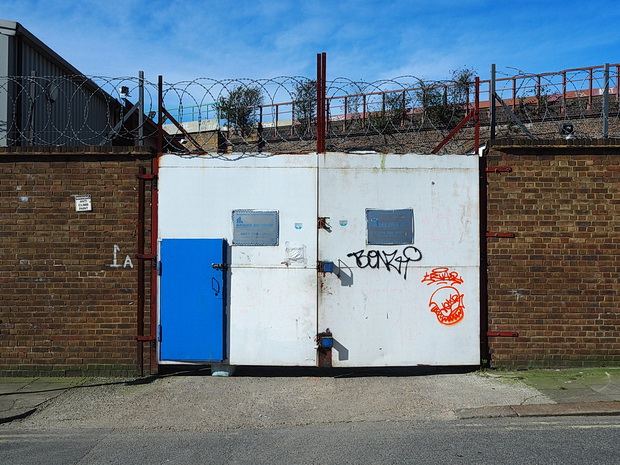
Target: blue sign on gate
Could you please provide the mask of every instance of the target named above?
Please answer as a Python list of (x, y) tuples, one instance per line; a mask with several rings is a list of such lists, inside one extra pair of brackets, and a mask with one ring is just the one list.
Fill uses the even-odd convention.
[(233, 210), (232, 214), (233, 236), (232, 244), (244, 246), (277, 246), (279, 237), (279, 222), (278, 211), (240, 210)]
[(413, 209), (384, 210), (368, 209), (366, 211), (367, 235), (367, 244), (380, 245), (412, 244), (414, 239), (413, 214)]

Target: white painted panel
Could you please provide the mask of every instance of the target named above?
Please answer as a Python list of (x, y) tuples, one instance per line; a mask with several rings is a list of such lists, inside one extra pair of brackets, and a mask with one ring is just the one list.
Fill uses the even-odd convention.
[(315, 338), (316, 334), (316, 289), (317, 275), (315, 269), (286, 269), (249, 267), (233, 269), (231, 279), (233, 284), (231, 298), (230, 363), (234, 365), (257, 365), (316, 366)]
[[(319, 216), (329, 217), (330, 231), (319, 231), (319, 259), (334, 261), (337, 273), (320, 276), (319, 293), (319, 331), (330, 329), (334, 336), (334, 366), (374, 366), (431, 364), (436, 365), (479, 364), (479, 262), (478, 161), (476, 157), (459, 156), (326, 154), (320, 158), (319, 185)], [(367, 245), (366, 208), (375, 209), (414, 209), (414, 244)], [(435, 306), (430, 303), (433, 294), (441, 307), (451, 296), (455, 302), (453, 309), (460, 308), (458, 295), (463, 295), (463, 318), (451, 324), (443, 324), (431, 310)], [(440, 276), (442, 266), (458, 283), (424, 281), (425, 276)]]
[[(236, 155), (226, 156), (181, 157), (173, 155), (162, 156), (160, 167), (159, 238), (226, 238), (231, 246), (229, 261), (229, 359), (232, 364), (265, 365), (315, 365), (316, 355), (314, 338), (316, 334), (316, 250), (317, 230), (316, 155)], [(279, 240), (277, 246), (232, 246), (232, 210), (278, 210), (279, 218)]]
[[(275, 210), (279, 212), (279, 241), (277, 246), (232, 246), (230, 255), (229, 312), (229, 352), (232, 365), (312, 365), (316, 364), (315, 333), (330, 328), (335, 338), (333, 362), (335, 366), (372, 366), (477, 364), (479, 360), (479, 266), (478, 158), (467, 156), (389, 155), (358, 155), (331, 153), (324, 155), (245, 155), (186, 157), (165, 155), (160, 163), (160, 238), (224, 238), (232, 243), (232, 210)], [(414, 244), (368, 245), (367, 240), (366, 209), (413, 209)], [(337, 273), (316, 274), (316, 259), (334, 261)], [(328, 217), (329, 230), (316, 230), (317, 215)]]

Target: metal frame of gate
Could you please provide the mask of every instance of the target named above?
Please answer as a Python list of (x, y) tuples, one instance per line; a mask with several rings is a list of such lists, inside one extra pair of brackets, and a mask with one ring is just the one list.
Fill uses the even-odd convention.
[[(229, 328), (230, 364), (247, 365), (315, 365), (329, 360), (335, 366), (387, 366), (419, 364), (477, 364), (480, 358), (479, 273), (478, 156), (358, 155), (333, 154), (269, 155), (245, 157), (241, 163), (207, 156), (186, 158), (170, 155), (163, 158), (160, 173), (160, 238), (218, 237), (231, 241)], [(368, 211), (390, 211), (410, 207), (417, 223), (414, 239), (374, 245), (368, 239)], [(278, 212), (281, 231), (274, 247), (236, 243), (233, 220), (240, 215), (267, 209)], [(320, 200), (320, 189), (330, 187), (326, 199), (341, 197), (338, 213), (330, 212), (325, 199)], [(340, 249), (330, 251), (320, 246), (340, 236)], [(443, 357), (434, 352), (437, 345), (455, 353), (454, 357)], [(389, 196), (381, 191), (400, 183), (400, 187)], [(417, 359), (410, 356), (412, 346), (425, 355)], [(333, 316), (327, 318), (321, 309), (331, 305)], [(356, 211), (347, 218), (341, 216), (350, 205)], [(346, 275), (352, 273), (356, 285), (351, 286)], [(355, 187), (353, 179), (363, 180), (360, 188)], [(464, 307), (466, 318), (457, 317)], [(299, 195), (290, 202), (296, 188)]]

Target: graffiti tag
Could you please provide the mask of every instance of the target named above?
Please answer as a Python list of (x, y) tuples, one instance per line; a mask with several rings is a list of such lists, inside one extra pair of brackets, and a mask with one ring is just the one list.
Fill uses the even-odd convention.
[(393, 269), (406, 280), (407, 276), (408, 263), (422, 260), (422, 254), (420, 250), (413, 246), (408, 246), (399, 253), (399, 249), (392, 252), (388, 252), (381, 250), (371, 250), (367, 251), (361, 250), (347, 254), (347, 257), (355, 257), (357, 267), (362, 268), (368, 268), (378, 269), (382, 266), (390, 273)]
[(455, 286), (463, 284), (463, 280), (457, 272), (451, 271), (445, 267), (438, 267), (425, 274), (421, 282), (430, 285), (434, 284), (436, 289), (431, 296), (428, 305), (431, 312), (435, 313), (439, 323), (446, 325), (452, 325), (458, 323), (464, 318), (464, 313), (465, 307), (463, 302), (464, 296)]
[(449, 268), (443, 267), (438, 267), (425, 274), (424, 278), (421, 282), (429, 285), (434, 283), (443, 284), (450, 284), (454, 285), (463, 283), (462, 279), (456, 271), (449, 272)]

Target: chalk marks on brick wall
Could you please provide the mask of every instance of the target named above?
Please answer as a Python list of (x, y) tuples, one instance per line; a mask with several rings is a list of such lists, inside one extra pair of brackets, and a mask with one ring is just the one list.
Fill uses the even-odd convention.
[(347, 254), (347, 257), (355, 257), (357, 267), (364, 269), (367, 268), (379, 269), (383, 267), (389, 272), (394, 271), (406, 280), (408, 267), (409, 263), (422, 260), (422, 254), (420, 250), (413, 246), (407, 246), (401, 252), (397, 249), (391, 252), (380, 250), (368, 250), (370, 251), (361, 250)]
[(109, 267), (114, 268), (132, 268), (133, 270), (133, 264), (130, 255), (126, 255), (124, 262), (121, 265), (119, 262), (118, 252), (120, 252), (120, 248), (116, 243), (113, 248), (113, 260), (112, 264), (109, 265)]
[(435, 289), (431, 295), (428, 304), (431, 312), (435, 313), (439, 323), (446, 325), (452, 325), (461, 321), (464, 317), (464, 313), (465, 307), (463, 303), (464, 295), (460, 293), (456, 286), (463, 284), (463, 279), (456, 271), (452, 271), (446, 267), (437, 267), (426, 273), (421, 282), (433, 287)]

